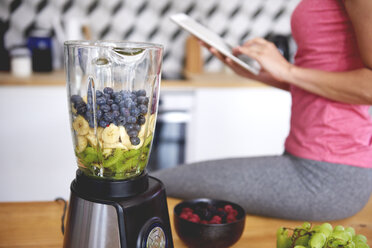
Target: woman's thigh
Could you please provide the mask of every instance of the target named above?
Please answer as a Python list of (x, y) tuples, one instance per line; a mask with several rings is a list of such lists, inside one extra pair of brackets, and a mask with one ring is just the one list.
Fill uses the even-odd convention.
[(239, 158), (209, 161), (183, 165), (174, 168), (156, 172), (152, 175), (162, 180), (166, 187), (167, 195), (172, 197), (185, 198), (206, 197), (229, 200), (239, 203), (246, 209), (247, 213), (281, 218), (311, 220), (327, 220), (344, 218), (354, 214), (361, 209), (368, 200), (372, 188), (371, 183), (371, 170), (348, 166), (321, 162), (299, 158), (287, 154), (280, 156)]

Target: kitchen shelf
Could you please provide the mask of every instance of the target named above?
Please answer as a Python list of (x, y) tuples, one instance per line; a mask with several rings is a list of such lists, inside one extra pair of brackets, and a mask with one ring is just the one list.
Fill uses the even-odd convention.
[[(180, 89), (207, 88), (211, 87), (216, 88), (257, 87), (267, 87), (262, 83), (252, 80), (240, 77), (234, 74), (228, 73), (204, 73), (200, 74), (188, 74), (185, 80), (162, 80), (162, 88)], [(48, 73), (34, 73), (28, 77), (16, 77), (6, 72), (0, 72), (0, 86), (65, 86), (65, 76), (64, 71), (55, 71)]]

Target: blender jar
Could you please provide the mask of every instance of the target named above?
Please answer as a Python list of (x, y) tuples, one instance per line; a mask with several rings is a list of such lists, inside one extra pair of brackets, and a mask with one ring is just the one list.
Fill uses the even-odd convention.
[(157, 44), (147, 43), (116, 41), (68, 41), (64, 43), (65, 55), (66, 83), (67, 83), (72, 132), (75, 153), (79, 169), (86, 175), (94, 177), (119, 180), (135, 177), (141, 174), (146, 167), (150, 152), (155, 128), (160, 86), (161, 70), (163, 47)]

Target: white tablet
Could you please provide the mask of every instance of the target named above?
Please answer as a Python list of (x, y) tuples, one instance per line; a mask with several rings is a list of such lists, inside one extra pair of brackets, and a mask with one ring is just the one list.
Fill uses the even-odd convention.
[(235, 62), (252, 73), (258, 75), (260, 70), (260, 66), (257, 61), (245, 55), (236, 56), (232, 54), (232, 46), (222, 39), (219, 35), (208, 29), (199, 23), (197, 22), (187, 15), (183, 13), (179, 13), (171, 16), (170, 17), (171, 20), (190, 33), (207, 44), (215, 48), (222, 54), (230, 58)]

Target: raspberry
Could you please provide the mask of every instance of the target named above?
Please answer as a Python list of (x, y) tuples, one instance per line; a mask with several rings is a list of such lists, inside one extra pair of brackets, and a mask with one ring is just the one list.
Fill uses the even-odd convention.
[(228, 213), (232, 211), (233, 209), (234, 208), (230, 205), (225, 205), (224, 210)]
[(220, 222), (222, 221), (220, 220), (222, 220), (220, 216), (216, 215), (212, 217), (212, 222), (214, 220)]
[(200, 223), (203, 224), (208, 224), (208, 221), (206, 220), (201, 220)]
[(229, 214), (226, 219), (227, 223), (230, 223), (236, 221), (236, 217), (232, 214)]
[(199, 223), (199, 220), (196, 218), (192, 218), (188, 219), (190, 222)]
[(185, 207), (186, 208), (182, 208), (182, 212), (189, 212), (193, 213), (193, 210), (191, 208)]
[(191, 218), (189, 219), (194, 219), (198, 221), (196, 222), (200, 222), (200, 217), (196, 214), (192, 214)]
[(187, 220), (188, 219), (188, 215), (185, 213), (181, 213), (180, 216), (180, 218)]
[(213, 220), (209, 221), (209, 224), (221, 224), (221, 221), (216, 219), (211, 219)]

